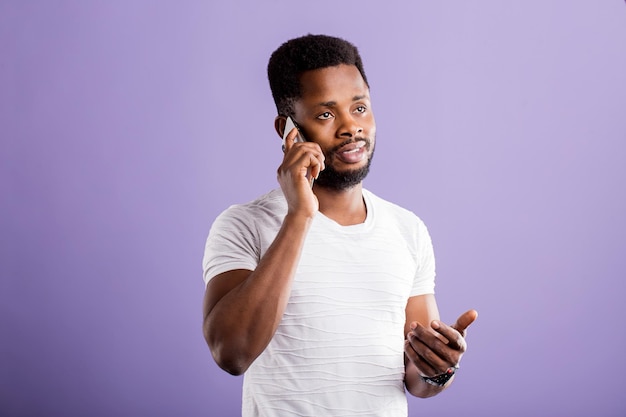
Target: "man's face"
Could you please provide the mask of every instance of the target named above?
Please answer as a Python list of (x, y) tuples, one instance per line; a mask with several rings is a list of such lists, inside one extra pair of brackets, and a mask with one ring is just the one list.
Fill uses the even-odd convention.
[(294, 107), (294, 117), (307, 140), (319, 144), (325, 156), (325, 170), (321, 172), (315, 183), (317, 186), (339, 190), (348, 189), (361, 182), (368, 173), (375, 146), (375, 134), (376, 128), (369, 95), (369, 90), (356, 66), (343, 64), (337, 66), (308, 71), (301, 74), (302, 97), (297, 100)]

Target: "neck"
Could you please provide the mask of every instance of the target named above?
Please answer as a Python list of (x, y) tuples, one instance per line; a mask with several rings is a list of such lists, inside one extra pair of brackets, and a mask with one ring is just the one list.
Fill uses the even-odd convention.
[(362, 193), (362, 185), (361, 183), (347, 190), (336, 190), (320, 187), (314, 185), (313, 190), (319, 202), (319, 210), (327, 217), (344, 226), (359, 224), (365, 221), (367, 214), (366, 208)]

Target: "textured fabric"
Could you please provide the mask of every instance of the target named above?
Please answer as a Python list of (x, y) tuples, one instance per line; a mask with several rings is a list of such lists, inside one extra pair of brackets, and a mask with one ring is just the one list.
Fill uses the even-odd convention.
[[(363, 194), (368, 209), (366, 222), (358, 225), (343, 227), (318, 212), (306, 239), (286, 310), (272, 341), (245, 373), (243, 391), (243, 416), (407, 416), (407, 405), (403, 382), (404, 372), (403, 336), (406, 304), (410, 296), (433, 293), (435, 270), (431, 241), (425, 226), (415, 215), (364, 190)], [(274, 239), (286, 212), (286, 203), (280, 190), (275, 190), (246, 205), (232, 206), (218, 217), (209, 234), (204, 259), (205, 283), (213, 276), (232, 269), (253, 269)]]

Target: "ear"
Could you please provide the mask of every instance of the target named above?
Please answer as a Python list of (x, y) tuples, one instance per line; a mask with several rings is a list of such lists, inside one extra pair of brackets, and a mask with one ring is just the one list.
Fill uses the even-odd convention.
[(282, 141), (282, 139), (283, 135), (286, 124), (286, 118), (287, 117), (278, 115), (275, 119), (274, 126), (275, 124), (275, 129)]

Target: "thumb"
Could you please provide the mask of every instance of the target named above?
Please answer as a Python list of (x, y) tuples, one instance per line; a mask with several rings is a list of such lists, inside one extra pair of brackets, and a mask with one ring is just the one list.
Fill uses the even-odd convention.
[(458, 318), (456, 322), (452, 327), (459, 331), (464, 338), (467, 330), (466, 329), (475, 321), (478, 316), (478, 311), (471, 309), (464, 313)]

